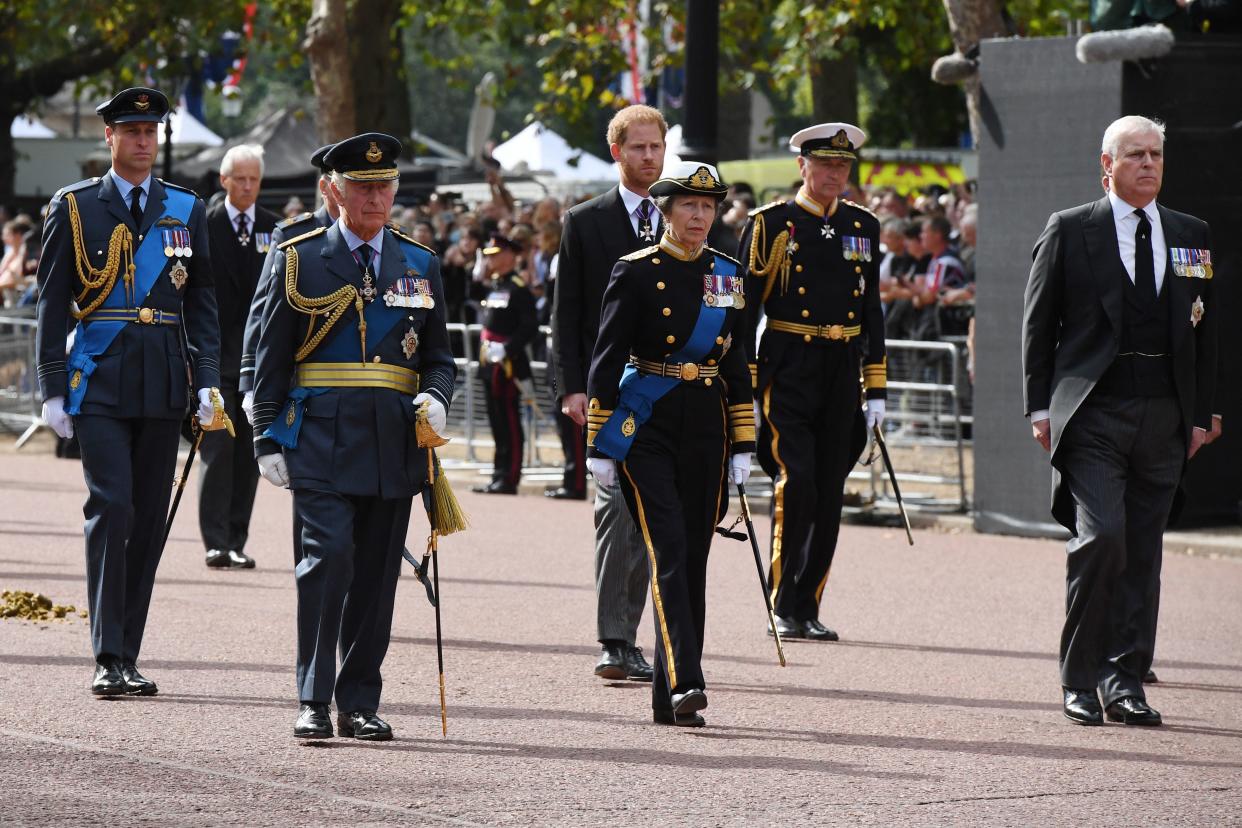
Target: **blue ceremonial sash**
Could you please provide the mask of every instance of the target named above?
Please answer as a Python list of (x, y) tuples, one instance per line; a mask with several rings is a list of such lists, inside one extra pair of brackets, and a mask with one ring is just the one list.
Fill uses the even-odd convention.
[[(639, 428), (650, 418), (654, 403), (680, 383), (681, 379), (640, 373), (634, 365), (626, 365), (620, 384), (617, 407), (594, 438), (594, 446), (609, 457), (619, 461), (625, 459)], [(666, 360), (671, 363), (699, 362), (712, 348), (728, 313), (723, 308), (703, 304), (693, 330), (685, 345)], [(731, 261), (716, 255), (715, 273), (725, 277), (735, 275), (736, 267)], [(623, 427), (632, 417), (632, 426), (627, 437)]]
[(310, 388), (298, 386), (291, 391), (285, 407), (265, 431), (263, 436), (271, 439), (286, 448), (293, 449), (297, 447), (298, 437), (302, 423), (306, 399), (325, 393), (331, 389), (327, 387), (318, 387)]
[[(68, 378), (68, 403), (65, 408), (66, 413), (73, 415), (78, 414), (86, 392), (88, 381), (96, 366), (93, 357), (103, 353), (127, 323), (111, 321), (91, 322), (85, 319), (77, 330), (73, 347), (67, 360)], [(134, 254), (135, 275), (134, 292), (137, 306), (141, 306), (166, 266), (168, 258), (164, 253), (161, 233), (149, 232)], [(185, 225), (189, 220), (196, 198), (192, 193), (166, 187), (162, 218), (173, 218)], [(117, 280), (102, 304), (102, 308), (127, 309), (122, 275), (118, 274)]]

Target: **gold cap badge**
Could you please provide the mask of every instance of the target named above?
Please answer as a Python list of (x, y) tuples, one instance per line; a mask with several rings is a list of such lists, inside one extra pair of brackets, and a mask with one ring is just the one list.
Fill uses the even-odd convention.
[(848, 137), (844, 129), (840, 129), (831, 139), (831, 145), (835, 148), (849, 148), (850, 142)]
[(378, 147), (376, 141), (371, 141), (369, 148), (366, 152), (365, 155), (366, 160), (371, 163), (377, 163), (381, 161), (383, 157), (383, 152)]
[(717, 187), (717, 182), (708, 169), (704, 166), (700, 166), (693, 175), (689, 178), (689, 184), (693, 187), (700, 189), (713, 189)]

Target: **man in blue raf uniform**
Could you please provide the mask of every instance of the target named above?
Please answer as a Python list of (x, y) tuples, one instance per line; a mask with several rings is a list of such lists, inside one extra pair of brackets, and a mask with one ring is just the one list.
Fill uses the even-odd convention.
[(534, 394), (527, 346), (539, 330), (534, 298), (514, 270), (520, 246), (506, 237), (497, 235), (483, 251), (492, 280), (489, 292), (483, 301), (482, 338), (480, 349), (480, 374), (486, 390), (488, 415), (495, 445), (494, 468), (491, 483), (472, 489), (480, 493), (516, 494), (521, 474), (524, 440), (520, 415), (521, 397), (533, 398)]
[[(883, 419), (886, 393), (884, 322), (878, 288), (879, 222), (871, 212), (840, 197), (866, 133), (850, 124), (828, 122), (796, 132), (789, 146), (799, 153), (798, 163), (803, 184), (794, 200), (770, 203), (752, 212), (738, 251), (747, 270), (748, 351), (760, 415), (759, 462), (775, 482), (769, 583), (780, 636), (835, 641), (839, 636), (817, 619), (838, 537), (845, 480), (865, 445), (865, 432)], [(761, 308), (768, 317), (756, 365), (754, 334)], [(859, 377), (860, 362), (867, 401), (865, 416), (860, 404)]]
[[(57, 193), (49, 205), (38, 274), (38, 368), (46, 420), (62, 438), (77, 432), (89, 495), (84, 507), (89, 611), (96, 668), (92, 692), (99, 696), (156, 694), (156, 685), (141, 675), (136, 667), (161, 548), (182, 419), (192, 401), (202, 422), (214, 420), (210, 389), (219, 385), (219, 330), (203, 203), (192, 192), (153, 178), (158, 126), (169, 111), (166, 97), (154, 89), (132, 88), (98, 106), (113, 165), (103, 177), (72, 184)], [(188, 359), (198, 398), (191, 400), (187, 387)], [(67, 357), (66, 337), (74, 320), (79, 322)], [(182, 328), (190, 351), (183, 349)]]
[[(382, 685), (381, 667), (388, 646), (395, 593), (412, 500), (427, 485), (428, 461), (415, 436), (416, 411), (425, 404), (430, 425), (442, 433), (456, 373), (447, 335), (439, 261), (433, 252), (385, 226), (397, 189), (399, 141), (385, 134), (367, 133), (338, 143), (325, 155), (341, 218), (329, 228), (318, 228), (281, 243), (273, 263), (278, 278), (265, 302), (256, 357), (253, 420), (257, 461), (265, 480), (293, 490), (295, 511), (302, 524), (302, 558), (295, 569), (298, 597), (297, 683), (301, 706), (294, 730), (297, 738), (324, 739), (334, 735), (328, 706), (335, 694), (338, 735), (367, 740), (391, 740), (393, 731), (377, 714)], [(339, 673), (335, 661), (338, 644), (342, 655)]]

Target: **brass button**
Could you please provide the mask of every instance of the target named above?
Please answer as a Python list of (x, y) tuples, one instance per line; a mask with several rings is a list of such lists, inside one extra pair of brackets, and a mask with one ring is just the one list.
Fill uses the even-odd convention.
[(860, 293), (856, 288), (853, 292), (853, 296), (856, 297), (857, 297), (861, 294)]
[(703, 381), (705, 386), (711, 386), (713, 382), (711, 378), (705, 378)]
[(721, 336), (717, 336), (715, 342), (716, 340), (716, 344), (723, 344), (724, 340), (725, 339)]
[(154, 313), (152, 309), (147, 307), (142, 307), (138, 313), (138, 321), (143, 324), (151, 324), (154, 318)]
[(855, 268), (855, 272), (858, 273), (862, 273), (862, 269), (861, 266), (856, 265)]
[(861, 223), (858, 221), (854, 221), (854, 227), (857, 228), (861, 228)]
[(804, 342), (809, 343), (812, 341), (812, 336), (809, 334), (807, 334), (803, 336)]
[(847, 318), (852, 319), (856, 316), (855, 315), (853, 311), (849, 312), (848, 311)]
[(810, 311), (807, 309), (805, 309), (801, 311), (801, 316), (804, 318), (808, 318), (810, 315)]
[(709, 359), (708, 358), (707, 363), (709, 366), (717, 364), (715, 359)]
[(664, 290), (666, 286), (664, 282), (663, 281), (659, 281), (656, 286), (658, 290)]
[(795, 266), (795, 271), (799, 273), (803, 271), (803, 265), (799, 264)]
[(378, 355), (377, 355), (373, 357), (373, 363), (380, 363), (382, 358)]
[(793, 228), (792, 227), (794, 226), (792, 221), (787, 220), (786, 223), (787, 227)]
[(713, 260), (709, 262), (709, 269), (714, 269), (715, 262), (714, 258)]
[(806, 292), (806, 289), (803, 285), (798, 288), (798, 293), (803, 296)]
[(671, 316), (672, 310), (668, 307), (664, 307), (662, 310), (662, 314), (666, 317)]
[(138, 236), (138, 241), (142, 242), (141, 241), (143, 240), (143, 236), (144, 235), (140, 234)]
[(661, 260), (657, 257), (653, 257), (651, 261), (652, 263), (657, 265), (660, 264)]
[(673, 344), (675, 341), (675, 336), (671, 335), (666, 336), (666, 343), (669, 344)]

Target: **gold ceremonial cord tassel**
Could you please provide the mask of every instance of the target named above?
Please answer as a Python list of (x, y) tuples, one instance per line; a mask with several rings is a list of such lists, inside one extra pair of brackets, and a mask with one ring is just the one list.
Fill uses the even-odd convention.
[(223, 399), (219, 389), (212, 387), (210, 391), (210, 397), (213, 408), (213, 416), (211, 420), (205, 423), (199, 422), (202, 432), (225, 429), (231, 438), (236, 436), (233, 422), (226, 412)]
[[(81, 219), (74, 194), (70, 193), (64, 196), (68, 205), (77, 274), (83, 285), (83, 291), (74, 297), (78, 309), (70, 309), (75, 318), (82, 319), (101, 305), (111, 292), (118, 274), (124, 266), (123, 279), (126, 289), (127, 301), (132, 299), (133, 284), (135, 269), (133, 258), (133, 236), (127, 225), (119, 224), (115, 227), (109, 240), (107, 261), (102, 269), (96, 269), (90, 263), (89, 254), (82, 235)], [(100, 289), (94, 300), (83, 308), (83, 303), (90, 290)]]
[[(353, 305), (360, 308), (361, 304), (356, 288), (351, 285), (347, 285), (323, 297), (305, 297), (297, 291), (298, 255), (296, 248), (291, 246), (285, 249), (286, 258), (285, 281), (287, 303), (296, 310), (311, 316), (308, 326), (307, 335), (295, 354), (295, 361), (302, 361), (323, 339), (349, 307)], [(363, 358), (365, 361), (365, 319), (359, 309), (360, 328), (363, 338)], [(319, 316), (327, 316), (325, 323), (315, 331), (315, 318)]]
[(766, 281), (760, 302), (766, 302), (775, 284), (775, 276), (779, 271), (782, 296), (788, 291), (790, 264), (787, 254), (787, 248), (789, 241), (789, 230), (782, 230), (775, 238), (767, 255), (762, 255), (762, 250), (766, 248), (766, 229), (763, 215), (755, 215), (747, 270)]

